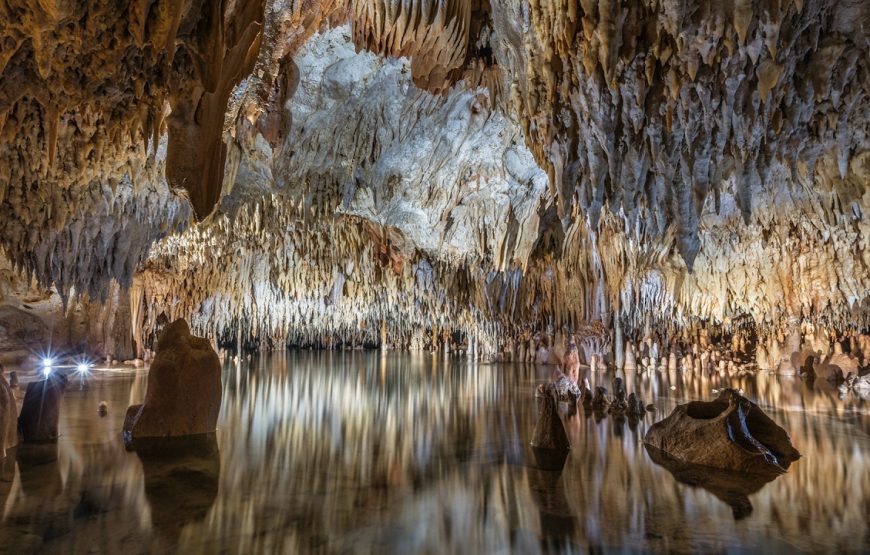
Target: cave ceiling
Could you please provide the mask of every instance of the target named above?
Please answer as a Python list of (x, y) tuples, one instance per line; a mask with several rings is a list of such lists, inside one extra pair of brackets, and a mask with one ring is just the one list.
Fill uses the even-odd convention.
[(861, 328), (870, 324), (870, 138), (870, 4), (860, 0), (611, 1), (571, 0), (7, 0), (0, 3), (0, 248), (17, 270), (62, 294), (104, 298), (112, 281), (135, 290), (140, 324), (172, 312), (217, 335), (243, 323), (251, 333), (281, 337), (336, 329), (374, 335), (379, 321), (406, 335), (413, 327), (459, 327), (493, 339), (504, 327), (544, 323), (575, 328), (597, 321), (638, 326), (648, 314), (671, 326), (696, 317), (721, 321), (747, 316), (764, 325), (801, 317)]

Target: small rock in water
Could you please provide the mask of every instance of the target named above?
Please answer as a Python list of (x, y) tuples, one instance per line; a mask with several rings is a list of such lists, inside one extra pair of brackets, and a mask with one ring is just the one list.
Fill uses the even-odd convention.
[(642, 417), (645, 413), (645, 408), (642, 400), (633, 392), (628, 397), (628, 413), (633, 416), (638, 417)]
[(607, 389), (600, 386), (596, 386), (594, 396), (592, 400), (592, 405), (593, 409), (598, 410), (604, 410), (609, 406), (610, 402), (607, 398)]
[(103, 401), (101, 401), (99, 405), (98, 412), (98, 413), (100, 417), (104, 417), (107, 415), (108, 411), (108, 407), (107, 402)]

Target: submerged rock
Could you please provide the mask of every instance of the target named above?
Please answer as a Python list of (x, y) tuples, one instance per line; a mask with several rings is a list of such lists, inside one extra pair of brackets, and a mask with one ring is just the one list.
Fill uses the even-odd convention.
[(35, 443), (55, 441), (58, 436), (58, 425), (61, 400), (68, 382), (66, 376), (58, 372), (52, 372), (44, 380), (33, 382), (28, 384), (20, 414), (18, 418), (18, 430), (24, 443)]
[(788, 434), (772, 420), (756, 405), (732, 389), (724, 389), (716, 399), (710, 402), (695, 401), (676, 407), (670, 416), (650, 427), (644, 439), (644, 443), (664, 452), (677, 461), (710, 467), (745, 472), (785, 471), (801, 455), (792, 445)]
[(219, 358), (207, 340), (193, 336), (185, 320), (177, 320), (165, 328), (158, 343), (157, 352), (149, 373), (147, 390), (143, 404), (129, 407), (125, 419), (123, 430), (128, 441), (139, 438), (196, 435), (215, 431), (222, 396)]

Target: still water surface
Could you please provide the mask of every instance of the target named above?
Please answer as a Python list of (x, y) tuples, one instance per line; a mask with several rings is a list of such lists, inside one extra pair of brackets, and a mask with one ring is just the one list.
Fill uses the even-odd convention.
[[(0, 479), (0, 552), (88, 553), (411, 553), (664, 552), (870, 552), (870, 405), (850, 396), (840, 400), (835, 389), (821, 379), (811, 387), (799, 380), (766, 375), (735, 378), (673, 375), (627, 376), (628, 388), (659, 409), (638, 423), (583, 412), (565, 420), (572, 450), (562, 473), (536, 470), (528, 446), (536, 420), (534, 389), (552, 374), (552, 367), (470, 364), (462, 358), (406, 354), (303, 352), (276, 355), (224, 367), (224, 395), (218, 433), (211, 439), (136, 452), (125, 451), (119, 432), (127, 405), (142, 401), (148, 372), (97, 372), (83, 384), (73, 381), (65, 397), (61, 417), (61, 438), (55, 448), (21, 448), (4, 462)], [(712, 388), (740, 387), (785, 428), (803, 457), (783, 476), (744, 496), (713, 480), (705, 488), (681, 483), (666, 469), (653, 462), (641, 443), (648, 426), (685, 400), (713, 398)], [(588, 375), (592, 383), (610, 384), (612, 374)], [(109, 403), (109, 416), (97, 417), (98, 403)]]

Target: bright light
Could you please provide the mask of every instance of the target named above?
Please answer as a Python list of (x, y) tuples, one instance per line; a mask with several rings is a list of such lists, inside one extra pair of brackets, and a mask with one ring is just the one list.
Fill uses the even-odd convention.
[(54, 362), (52, 358), (44, 358), (42, 361), (42, 365), (44, 369), (46, 368), (50, 369), (53, 366)]
[(45, 377), (47, 377), (51, 374), (52, 370), (51, 366), (44, 366), (43, 369), (43, 373)]
[(82, 362), (84, 363), (79, 363), (77, 366), (77, 371), (80, 373), (86, 373), (89, 371), (90, 365), (86, 363)]

